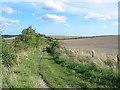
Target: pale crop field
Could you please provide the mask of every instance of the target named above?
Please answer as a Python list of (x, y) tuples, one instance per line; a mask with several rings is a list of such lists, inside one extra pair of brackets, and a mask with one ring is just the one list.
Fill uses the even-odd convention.
[(91, 52), (93, 49), (96, 53), (109, 55), (116, 56), (117, 56), (118, 52), (118, 36), (105, 36), (107, 37), (102, 37), (88, 38), (79, 39), (69, 40), (60, 40), (60, 41), (64, 47), (66, 47), (68, 49), (77, 50), (75, 51), (80, 51)]

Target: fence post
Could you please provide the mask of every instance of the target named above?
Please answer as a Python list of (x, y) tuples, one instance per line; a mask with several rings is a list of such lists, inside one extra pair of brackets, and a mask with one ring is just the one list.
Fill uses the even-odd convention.
[(117, 63), (120, 64), (120, 55), (118, 53), (117, 58)]
[(95, 51), (93, 49), (91, 55), (93, 57), (95, 57)]

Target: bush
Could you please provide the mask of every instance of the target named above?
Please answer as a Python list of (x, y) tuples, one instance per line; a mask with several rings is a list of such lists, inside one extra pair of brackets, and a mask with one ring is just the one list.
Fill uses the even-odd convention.
[(13, 42), (12, 43), (8, 43), (4, 41), (3, 40), (2, 51), (2, 61), (3, 65), (10, 66), (12, 66), (16, 61), (17, 54), (16, 53), (21, 51), (22, 50), (27, 50), (29, 48), (34, 47), (32, 48), (37, 48), (41, 45), (43, 45), (47, 43), (45, 40), (40, 37), (40, 34), (37, 34), (34, 29), (33, 30), (31, 26), (23, 30), (21, 35), (17, 36)]
[(22, 34), (17, 37), (13, 42), (14, 43), (12, 43), (15, 48), (20, 49), (26, 49), (32, 47), (38, 48), (40, 45), (45, 45), (47, 42), (45, 39), (41, 38), (41, 35), (36, 33), (34, 29), (33, 30), (31, 26), (27, 28), (22, 31)]
[(55, 58), (59, 58), (60, 54), (59, 50), (58, 50), (60, 47), (60, 43), (57, 41), (53, 41), (48, 45), (50, 46), (46, 47), (47, 54), (48, 53), (51, 55)]
[(5, 42), (3, 42), (2, 49), (2, 64), (8, 66), (8, 67), (13, 65), (16, 61), (16, 56), (17, 58), (15, 48), (9, 44)]

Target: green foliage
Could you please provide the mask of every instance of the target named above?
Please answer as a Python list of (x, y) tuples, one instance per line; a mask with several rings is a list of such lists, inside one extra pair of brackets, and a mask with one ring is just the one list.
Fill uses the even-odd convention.
[(53, 38), (48, 36), (45, 36), (44, 34), (44, 39), (45, 37), (48, 41), (52, 42), (53, 40)]
[(40, 34), (37, 34), (34, 29), (33, 30), (31, 26), (27, 28), (22, 31), (22, 34), (15, 38), (15, 39), (12, 43), (8, 43), (4, 41), (3, 40), (2, 51), (2, 59), (3, 57), (2, 61), (3, 65), (10, 66), (14, 65), (12, 64), (15, 63), (16, 59), (17, 53), (23, 50), (27, 50), (29, 48), (37, 48), (41, 45), (45, 45), (47, 43), (46, 40), (42, 39), (40, 36)]
[[(39, 60), (38, 58), (41, 53), (41, 52), (37, 50), (35, 51), (36, 50), (32, 48), (26, 51), (26, 53), (28, 53), (28, 57), (27, 59), (24, 55), (23, 57), (23, 54), (25, 51), (21, 52), (21, 54), (19, 54), (21, 58), (19, 60), (22, 62), (18, 64), (20, 65), (16, 64), (15, 63), (13, 67), (9, 67), (7, 68), (3, 66), (3, 70), (2, 74), (3, 74), (2, 80), (3, 84), (2, 83), (3, 88), (14, 88), (12, 89), (17, 88), (43, 88), (40, 85), (40, 81), (39, 83), (40, 78), (38, 66)], [(34, 54), (30, 54), (32, 53), (34, 52)]]
[(87, 87), (91, 88), (93, 86), (91, 85), (85, 81), (83, 81), (80, 77), (79, 79), (80, 75), (79, 75), (71, 70), (68, 69), (64, 67), (62, 67), (58, 64), (55, 63), (54, 60), (44, 59), (45, 60), (41, 60), (41, 62), (39, 64), (39, 73), (42, 77), (43, 78), (44, 78), (46, 82), (47, 82), (50, 87), (55, 88), (65, 88), (69, 87), (78, 88), (87, 88)]
[(73, 70), (77, 73), (81, 75), (81, 79), (82, 78), (86, 81), (93, 83), (91, 84), (101, 85), (104, 87), (115, 87), (113, 88), (119, 87), (119, 83), (120, 83), (118, 80), (119, 77), (120, 79), (120, 76), (117, 76), (119, 75), (109, 70), (107, 70), (107, 71), (96, 67), (95, 64), (87, 62), (84, 61), (84, 63), (78, 64), (73, 63), (71, 62), (67, 62), (71, 60), (70, 59), (62, 58), (60, 58), (58, 59), (53, 60), (58, 64), (71, 70)]
[(15, 48), (11, 46), (11, 45), (4, 41), (3, 40), (2, 47), (2, 61), (3, 65), (9, 66), (8, 67), (13, 65), (16, 61), (16, 55)]
[(60, 54), (61, 53), (57, 51), (60, 47), (60, 43), (57, 41), (53, 41), (48, 45), (50, 46), (46, 47), (46, 51), (55, 58), (59, 58)]
[(29, 27), (25, 29), (22, 31), (22, 35), (26, 36), (27, 35), (36, 35), (36, 33), (34, 29), (33, 30), (31, 26), (29, 26)]
[(19, 36), (18, 39), (27, 45), (24, 46), (32, 47), (36, 47), (36, 49), (39, 45), (43, 45), (47, 42), (45, 40), (41, 38), (40, 34), (37, 34), (34, 29), (33, 30), (31, 26), (27, 28), (22, 31), (22, 35)]

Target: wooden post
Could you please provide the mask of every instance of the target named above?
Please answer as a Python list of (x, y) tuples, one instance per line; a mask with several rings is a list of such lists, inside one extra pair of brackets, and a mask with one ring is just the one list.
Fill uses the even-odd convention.
[(117, 63), (120, 64), (120, 55), (117, 55)]
[(91, 55), (93, 57), (95, 57), (95, 51), (93, 49)]
[(117, 65), (118, 71), (118, 75), (120, 75), (120, 55), (118, 53), (117, 58)]

